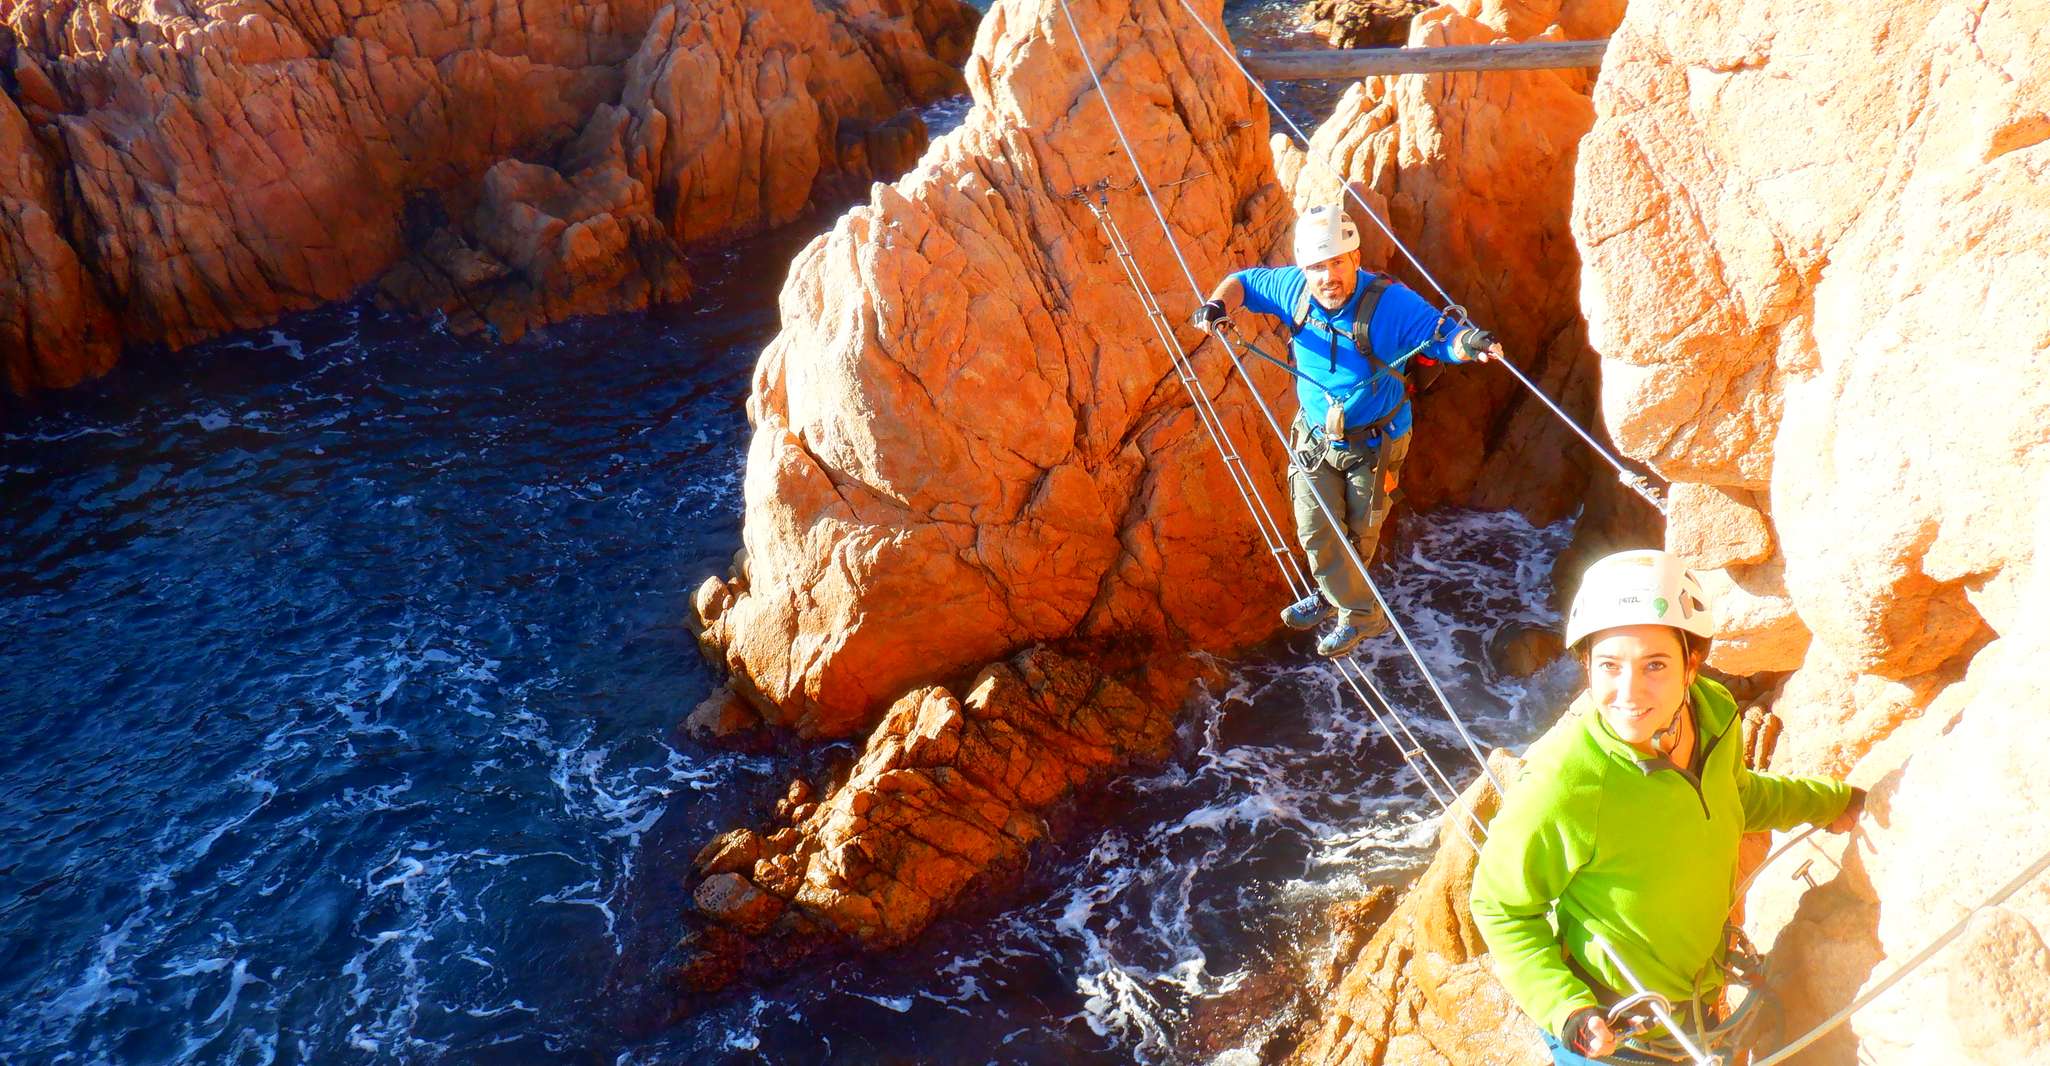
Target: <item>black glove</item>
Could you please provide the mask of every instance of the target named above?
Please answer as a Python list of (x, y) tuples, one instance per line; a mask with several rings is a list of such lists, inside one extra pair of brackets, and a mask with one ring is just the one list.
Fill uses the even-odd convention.
[(1459, 336), (1459, 342), (1465, 350), (1467, 359), (1472, 359), (1486, 352), (1498, 343), (1497, 338), (1489, 331), (1476, 327), (1469, 327)]
[(1221, 301), (1213, 299), (1205, 302), (1196, 309), (1189, 320), (1190, 325), (1206, 333), (1212, 332), (1214, 325), (1227, 319), (1227, 311)]

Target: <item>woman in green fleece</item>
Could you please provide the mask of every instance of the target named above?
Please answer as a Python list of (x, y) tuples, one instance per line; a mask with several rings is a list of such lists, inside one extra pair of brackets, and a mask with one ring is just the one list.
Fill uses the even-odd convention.
[[(1490, 826), (1473, 882), (1471, 910), (1506, 989), (1540, 1026), (1557, 1064), (1658, 1061), (1622, 1049), (1600, 1010), (1634, 991), (1624, 968), (1675, 1004), (1717, 1001), (1740, 839), (1744, 833), (1822, 822), (1847, 830), (1862, 803), (1862, 792), (1835, 780), (1778, 776), (1746, 769), (1736, 704), (1724, 686), (1698, 675), (1714, 633), (1709, 604), (1698, 580), (1667, 552), (1642, 550), (1613, 554), (1590, 566), (1570, 610), (1565, 640), (1587, 666), (1588, 687), (1561, 722), (1530, 748), (1521, 774)], [(1597, 937), (1621, 957), (1621, 965), (1596, 943)]]

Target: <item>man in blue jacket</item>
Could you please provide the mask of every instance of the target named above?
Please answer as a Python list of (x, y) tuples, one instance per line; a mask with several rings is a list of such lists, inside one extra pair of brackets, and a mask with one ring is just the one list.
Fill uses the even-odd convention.
[[(1249, 268), (1228, 276), (1194, 315), (1191, 324), (1208, 332), (1241, 307), (1282, 319), (1293, 330), (1292, 356), (1300, 407), (1291, 435), (1290, 487), (1298, 537), (1320, 590), (1287, 607), (1280, 617), (1289, 628), (1307, 630), (1335, 617), (1337, 624), (1320, 638), (1316, 651), (1329, 658), (1347, 654), (1363, 639), (1390, 628), (1363, 578), (1348, 557), (1341, 538), (1350, 535), (1364, 560), (1371, 561), (1402, 463), (1410, 448), (1411, 410), (1407, 378), (1419, 356), (1437, 362), (1475, 362), (1500, 357), (1501, 347), (1488, 332), (1447, 320), (1417, 293), (1387, 277), (1361, 270), (1358, 230), (1339, 205), (1322, 205), (1300, 217), (1293, 236), (1297, 267)], [(1326, 519), (1318, 500), (1345, 524), (1342, 530)]]

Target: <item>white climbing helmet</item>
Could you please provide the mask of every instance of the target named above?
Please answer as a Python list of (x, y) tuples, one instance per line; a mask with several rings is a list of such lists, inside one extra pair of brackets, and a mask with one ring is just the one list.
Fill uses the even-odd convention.
[(1294, 232), (1294, 252), (1298, 266), (1305, 267), (1358, 249), (1361, 245), (1358, 229), (1340, 205), (1326, 205), (1313, 207), (1298, 219)]
[(1698, 578), (1676, 556), (1662, 550), (1642, 549), (1615, 553), (1598, 560), (1587, 569), (1569, 610), (1564, 639), (1569, 649), (1595, 632), (1628, 625), (1653, 624), (1670, 626), (1706, 639), (1716, 636), (1710, 602)]

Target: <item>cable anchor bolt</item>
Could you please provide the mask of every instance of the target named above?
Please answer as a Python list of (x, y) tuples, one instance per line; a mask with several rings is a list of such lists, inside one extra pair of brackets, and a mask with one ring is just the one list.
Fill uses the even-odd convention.
[(1667, 513), (1667, 503), (1661, 491), (1644, 475), (1628, 471), (1619, 471), (1618, 480), (1648, 502), (1663, 515)]

